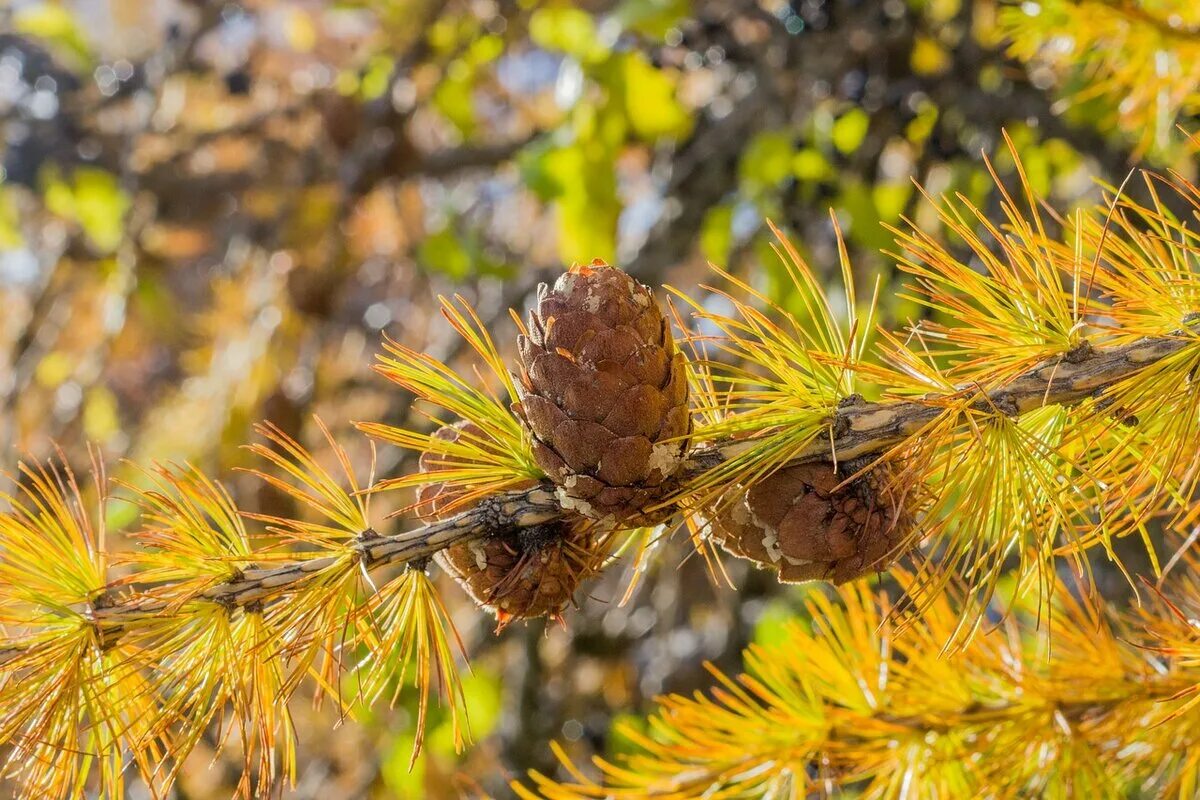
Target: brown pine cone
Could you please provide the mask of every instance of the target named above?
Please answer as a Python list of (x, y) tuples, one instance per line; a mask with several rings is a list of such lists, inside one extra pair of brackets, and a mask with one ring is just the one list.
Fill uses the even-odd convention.
[(557, 280), (553, 288), (539, 287), (537, 307), (529, 316), (529, 336), (519, 336), (521, 402), (515, 408), (532, 433), (534, 455), (540, 467), (557, 483), (563, 503), (594, 519), (616, 517), (628, 520), (668, 490), (666, 483), (682, 462), (691, 428), (686, 367), (683, 355), (677, 352), (666, 320), (649, 289), (618, 269), (598, 260), (587, 266), (574, 266)]
[(479, 605), (497, 615), (498, 631), (515, 619), (528, 619), (543, 616), (557, 617), (571, 602), (582, 580), (596, 572), (598, 558), (592, 551), (591, 523), (581, 520), (576, 524), (559, 520), (505, 535), (485, 538), (450, 547), (438, 554), (438, 561)]
[[(559, 615), (571, 601), (581, 581), (596, 571), (600, 558), (596, 552), (591, 522), (576, 515), (512, 533), (488, 537), (454, 545), (438, 553), (434, 558), (480, 606), (495, 613), (500, 629), (513, 620)], [(466, 510), (459, 493), (439, 482), (422, 485), (418, 493), (417, 513), (426, 521), (434, 521)], [(441, 427), (435, 434), (438, 438), (454, 441), (465, 432), (478, 436), (481, 430), (472, 423), (462, 421)], [(445, 468), (445, 457), (426, 452), (420, 460), (421, 472), (434, 473)]]
[(821, 462), (784, 467), (756, 483), (747, 491), (741, 486), (730, 489), (719, 503), (711, 535), (730, 554), (756, 562), (760, 567), (778, 570), (780, 582), (795, 583), (811, 580), (826, 580), (839, 584), (888, 567), (912, 530), (913, 520), (889, 480), (890, 472), (885, 465), (876, 468), (846, 486), (834, 489), (843, 479), (829, 463)]

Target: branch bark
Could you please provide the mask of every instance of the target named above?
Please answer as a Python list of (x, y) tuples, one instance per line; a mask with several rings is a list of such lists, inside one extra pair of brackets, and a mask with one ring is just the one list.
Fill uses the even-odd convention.
[[(991, 391), (973, 401), (973, 407), (983, 410), (998, 409), (1014, 417), (1048, 405), (1069, 405), (1079, 402), (1196, 343), (1195, 335), (1182, 334), (1174, 336), (1147, 337), (1125, 345), (1103, 348), (1087, 348), (1068, 357), (1046, 361), (999, 389)], [(953, 398), (948, 395), (932, 395), (921, 400), (859, 404), (839, 409), (834, 439), (815, 442), (797, 456), (796, 463), (828, 459), (834, 455), (840, 460), (879, 453), (915, 434), (939, 415)], [(750, 445), (747, 441), (718, 446), (719, 460), (728, 459)]]

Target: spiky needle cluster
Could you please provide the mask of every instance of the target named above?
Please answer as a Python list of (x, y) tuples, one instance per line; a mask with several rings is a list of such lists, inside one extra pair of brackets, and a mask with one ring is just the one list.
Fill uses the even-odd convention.
[[(123, 797), (130, 762), (155, 797), (165, 796), (180, 761), (210, 726), (237, 740), (246, 762), (239, 794), (256, 797), (295, 775), (295, 733), (286, 703), (304, 678), (343, 708), (399, 689), (408, 677), (419, 691), (421, 718), (435, 687), (449, 701), (457, 744), (464, 743), (453, 631), (440, 599), (422, 570), (409, 569), (372, 584), (363, 567), (385, 560), (368, 548), (380, 538), (369, 526), (367, 503), (345, 452), (328, 439), (343, 473), (339, 480), (282, 431), (263, 425), (264, 443), (250, 447), (274, 469), (257, 475), (314, 512), (310, 520), (240, 514), (225, 490), (191, 466), (154, 466), (137, 486), (125, 485), (142, 509), (142, 528), (133, 534), (133, 552), (111, 553), (104, 540), (104, 484), (98, 478), (95, 496), (86, 500), (70, 471), (58, 465), (22, 465), (22, 480), (0, 519), (0, 620), (4, 636), (0, 654), (0, 739), (9, 746), (8, 770), (20, 777), (25, 797), (78, 797), (90, 786), (106, 797)], [(342, 668), (356, 670), (355, 698), (341, 695)], [(360, 649), (370, 657), (346, 666), (343, 658)], [(113, 579), (109, 564), (123, 565), (126, 577)], [(262, 525), (253, 534), (247, 521)]]
[(1074, 104), (1090, 104), (1115, 121), (1143, 150), (1164, 150), (1173, 138), (1173, 129), (1180, 116), (1200, 111), (1200, 6), (1189, 0), (1013, 0), (1001, 8), (998, 27), (1010, 40), (1009, 52), (1037, 70), (1049, 71)]
[(952, 591), (945, 594), (902, 631), (893, 600), (860, 584), (842, 589), (838, 598), (814, 590), (805, 604), (813, 624), (791, 621), (779, 641), (747, 650), (745, 672), (733, 679), (713, 669), (717, 684), (707, 695), (665, 697), (644, 726), (624, 725), (627, 754), (614, 761), (597, 760), (601, 781), (588, 780), (559, 746), (556, 750), (572, 778), (560, 783), (538, 774), (513, 789), (525, 800), (767, 798), (802, 798), (846, 794), (864, 798), (1060, 798), (1193, 797), (1200, 786), (1200, 660), (1200, 639), (1192, 619), (1200, 608), (1194, 563), (1173, 587), (1173, 602), (1160, 595), (1137, 615), (1116, 616), (1080, 600), (1060, 585), (1054, 592), (1055, 627), (1038, 626), (1027, 610), (1015, 610), (1000, 627), (977, 637), (953, 659), (943, 657), (940, 644), (954, 632), (962, 609)]
[[(492, 569), (488, 548), (504, 539), (524, 571), (547, 544), (532, 531), (571, 531), (570, 515), (590, 516), (588, 575), (616, 553), (642, 560), (657, 535), (631, 526), (670, 517), (687, 524), (695, 545), (712, 558), (711, 521), (733, 496), (754, 504), (755, 486), (800, 463), (819, 463), (855, 492), (808, 480), (842, 527), (815, 531), (835, 560), (804, 567), (803, 576), (850, 580), (922, 545), (905, 586), (916, 617), (912, 642), (896, 637), (861, 589), (848, 590), (849, 612), (824, 609), (831, 635), (802, 662), (761, 655), (750, 697), (731, 693), (727, 707), (677, 704), (644, 774), (670, 797), (700, 796), (702, 784), (776, 787), (776, 795), (801, 796), (810, 760), (832, 781), (893, 781), (898, 755), (871, 748), (888, 739), (950, 788), (975, 779), (934, 758), (942, 745), (981, 735), (1010, 736), (1002, 722), (1027, 713), (1059, 723), (1042, 743), (1087, 770), (1124, 770), (1188, 781), (1190, 761), (1151, 758), (1173, 740), (1165, 723), (1104, 766), (1087, 762), (1109, 738), (1078, 740), (1074, 732), (1095, 723), (1098, 738), (1156, 720), (1147, 704), (1186, 689), (1197, 656), (1178, 629), (1132, 651), (1107, 633), (1088, 644), (1081, 610), (1058, 613), (1062, 659), (1089, 652), (1101, 674), (1084, 706), (1051, 699), (1081, 662), (1052, 660), (1045, 677), (1010, 644), (974, 634), (1009, 562), (1018, 564), (1016, 590), (1053, 611), (1056, 557), (1086, 578), (1083, 551), (1133, 533), (1158, 555), (1151, 529), (1193, 525), (1200, 460), (1200, 243), (1190, 221), (1173, 217), (1163, 202), (1140, 206), (1116, 192), (1097, 208), (1062, 217), (1044, 208), (1020, 173), (1016, 192), (1000, 191), (1002, 218), (994, 222), (962, 198), (933, 198), (943, 223), (940, 235), (898, 228), (896, 257), (926, 318), (899, 331), (875, 328), (871, 303), (860, 309), (843, 247), (844, 309), (836, 308), (799, 254), (781, 235), (779, 254), (794, 283), (788, 308), (728, 275), (730, 315), (688, 298), (697, 331), (686, 335), (688, 392), (681, 391), (670, 332), (648, 315), (650, 292), (627, 280), (603, 280), (604, 292), (632, 292), (638, 311), (585, 301), (578, 335), (553, 345), (554, 311), (540, 313), (536, 358), (556, 354), (574, 378), (564, 383), (549, 373), (514, 379), (499, 349), (465, 302), (444, 302), (443, 313), (475, 352), (482, 367), (472, 376), (390, 341), (377, 369), (471, 435), (447, 436), (367, 422), (359, 427), (377, 439), (419, 452), (430, 471), (365, 481), (327, 431), (333, 470), (277, 428), (263, 426), (258, 476), (308, 509), (302, 519), (241, 514), (221, 485), (188, 465), (154, 466), (125, 490), (142, 509), (131, 551), (114, 552), (104, 541), (102, 474), (89, 494), (60, 466), (24, 464), (0, 520), (0, 737), (26, 797), (73, 797), (85, 786), (118, 798), (133, 768), (156, 796), (165, 795), (180, 761), (207, 729), (237, 740), (247, 762), (241, 793), (254, 796), (295, 771), (293, 727), (286, 704), (304, 682), (344, 710), (415, 683), (423, 713), (435, 690), (461, 720), (455, 635), (425, 568), (430, 555), (480, 539), (484, 573)], [(715, 773), (693, 768), (682, 742), (701, 713), (712, 714), (712, 758), (721, 761), (721, 719), (749, 720), (782, 749), (766, 762), (731, 761)], [(375, 531), (366, 501), (372, 492), (432, 485), (448, 491), (429, 525), (389, 536)], [(590, 414), (597, 431), (578, 467), (546, 469), (535, 448), (579, 445), (521, 415), (534, 392), (568, 420)], [(614, 418), (569, 388), (606, 380), (665, 414), (690, 395), (688, 424), (636, 418), (640, 400)], [(964, 726), (925, 746), (914, 739), (915, 689), (924, 680), (935, 711)], [(586, 473), (619, 502), (643, 504), (614, 514), (584, 514), (567, 484)], [(864, 556), (857, 548), (879, 498), (901, 498), (886, 516), (888, 553)], [(1200, 212), (1200, 189), (1180, 176), (1144, 176), (1149, 191)], [(920, 654), (949, 644), (977, 660), (962, 680), (927, 681), (945, 670)], [(770, 566), (780, 530), (751, 525), (764, 539), (726, 547)], [(633, 485), (662, 446), (683, 449), (642, 493)], [(832, 697), (855, 697), (849, 682), (863, 663), (873, 671), (836, 726), (828, 712)], [(1051, 786), (1047, 773), (1030, 764), (998, 786)], [(808, 495), (808, 487), (770, 523), (784, 527)], [(634, 797), (642, 780), (614, 771), (613, 784)], [(519, 577), (527, 596), (537, 597), (537, 570)], [(810, 652), (802, 635), (787, 653)]]

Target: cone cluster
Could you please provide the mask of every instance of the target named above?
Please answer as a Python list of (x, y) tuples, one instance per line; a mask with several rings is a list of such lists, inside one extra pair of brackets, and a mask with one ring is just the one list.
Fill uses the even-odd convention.
[[(435, 557), (441, 567), (459, 583), (478, 605), (494, 613), (501, 629), (513, 620), (559, 615), (571, 602), (580, 583), (594, 572), (596, 561), (592, 523), (575, 514), (562, 519), (516, 532), (492, 536), (454, 545), (439, 552)], [(432, 482), (422, 486), (418, 494), (418, 512), (428, 522), (466, 510), (471, 506), (462, 502), (461, 492), (442, 483)], [(454, 442), (461, 435), (479, 436), (482, 432), (472, 423), (462, 421), (440, 428), (435, 436)], [(451, 466), (430, 453), (424, 453), (420, 461), (421, 471), (432, 475)]]
[(529, 316), (528, 333), (519, 337), (520, 374), (518, 384), (521, 399), (514, 409), (530, 429), (536, 462), (558, 486), (564, 505), (592, 519), (630, 521), (665, 494), (686, 453), (691, 426), (686, 365), (682, 354), (676, 351), (667, 321), (649, 289), (619, 269), (598, 260), (589, 265), (571, 267), (552, 287), (540, 286), (536, 306)]
[(891, 484), (888, 468), (880, 466), (842, 487), (843, 477), (827, 461), (784, 467), (747, 488), (738, 485), (729, 489), (717, 504), (718, 512), (712, 526), (712, 537), (730, 554), (753, 561), (760, 567), (777, 571), (780, 582), (791, 583), (823, 579), (839, 584), (886, 568), (908, 540), (913, 522)]
[[(615, 267), (597, 261), (569, 269), (550, 288), (543, 284), (518, 345), (517, 401), (512, 409), (526, 427), (534, 460), (556, 487), (565, 515), (553, 522), (452, 545), (436, 557), (478, 604), (496, 614), (501, 628), (511, 620), (561, 614), (582, 582), (599, 570), (613, 530), (660, 522), (670, 511), (654, 509), (676, 486), (692, 433), (687, 367), (671, 336), (668, 323), (649, 289)], [(888, 465), (876, 465), (850, 482), (829, 462), (786, 466), (748, 485), (732, 484), (711, 507), (711, 537), (729, 553), (776, 572), (782, 583), (824, 579), (838, 584), (883, 569), (910, 543), (914, 522)], [(420, 470), (431, 478), (418, 492), (418, 512), (429, 521), (470, 509), (468, 489), (438, 481), (437, 472), (462, 466), (432, 453), (422, 455)], [(435, 436), (449, 441), (485, 436), (475, 424), (462, 421), (442, 427)]]

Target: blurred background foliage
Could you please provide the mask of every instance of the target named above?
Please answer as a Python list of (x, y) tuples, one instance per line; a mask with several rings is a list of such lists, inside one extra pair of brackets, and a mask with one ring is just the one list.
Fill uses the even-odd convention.
[[(811, 262), (836, 275), (834, 208), (866, 295), (879, 277), (883, 323), (902, 323), (924, 312), (896, 295), (886, 228), (906, 217), (933, 231), (937, 219), (912, 182), (935, 194), (960, 193), (994, 217), (1000, 206), (981, 156), (991, 153), (1002, 180), (1013, 177), (1013, 160), (997, 143), (1009, 131), (1034, 190), (1064, 212), (1099, 198), (1099, 183), (1120, 184), (1132, 167), (1175, 169), (1194, 181), (1197, 169), (1180, 129), (1200, 128), (1200, 12), (1190, 0), (720, 0), (373, 0), (369, 2), (152, 0), (9, 1), (0, 16), (0, 461), (10, 471), (21, 452), (44, 457), (57, 442), (78, 466), (94, 442), (120, 478), (138, 479), (119, 459), (191, 461), (226, 478), (242, 508), (292, 514), (285, 498), (237, 474), (252, 422), (265, 419), (317, 447), (314, 412), (328, 422), (361, 466), (373, 457), (353, 420), (402, 421), (421, 411), (369, 371), (382, 333), (448, 361), (462, 360), (461, 343), (437, 315), (436, 294), (462, 293), (505, 342), (513, 333), (506, 309), (525, 307), (535, 286), (574, 261), (608, 258), (650, 284), (673, 283), (706, 302), (707, 260), (728, 268), (787, 305), (787, 275), (769, 248), (768, 217), (793, 236)], [(628, 604), (619, 607), (625, 576), (612, 569), (561, 627), (514, 626), (499, 637), (453, 586), (446, 593), (473, 660), (466, 690), (477, 747), (456, 757), (449, 725), (431, 725), (427, 750), (410, 773), (415, 701), (340, 722), (297, 701), (301, 772), (294, 797), (504, 797), (506, 780), (529, 769), (556, 770), (546, 741), (560, 739), (577, 761), (622, 750), (612, 722), (636, 719), (659, 693), (707, 686), (704, 659), (733, 672), (748, 641), (771, 642), (802, 608), (801, 595), (740, 564), (726, 565), (738, 591), (714, 585), (683, 543), (666, 542)], [(180, 798), (227, 797), (238, 776), (238, 754), (198, 749), (178, 783)], [(381, 449), (377, 469), (385, 477), (415, 468), (397, 449)], [(131, 505), (109, 506), (114, 531), (133, 522)], [(379, 518), (405, 501), (385, 496), (377, 504)]]

